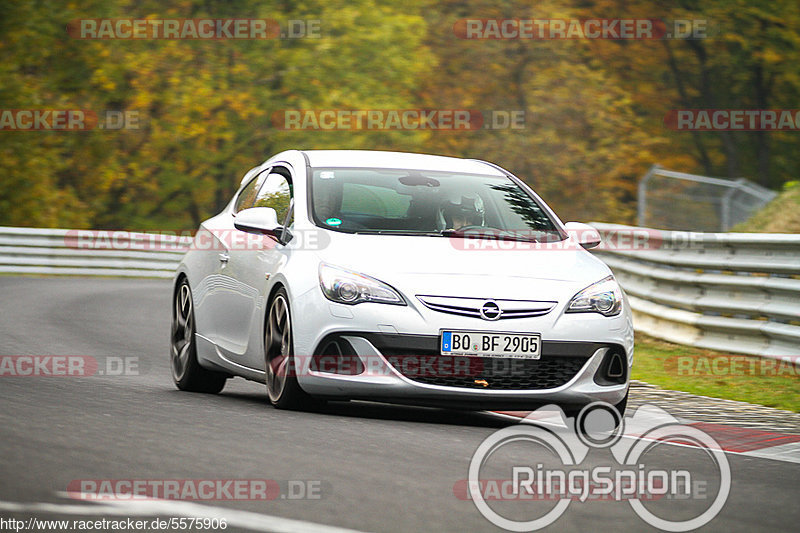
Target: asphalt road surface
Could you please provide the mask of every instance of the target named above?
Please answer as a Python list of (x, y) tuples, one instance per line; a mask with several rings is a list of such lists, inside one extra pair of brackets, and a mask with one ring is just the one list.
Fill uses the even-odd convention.
[[(179, 392), (173, 385), (168, 366), (169, 313), (171, 290), (169, 281), (108, 279), (0, 277), (0, 356), (89, 356), (100, 365), (93, 376), (0, 376), (0, 530), (13, 529), (11, 519), (25, 522), (23, 529), (41, 527), (35, 520), (137, 517), (149, 523), (154, 517), (229, 517), (228, 531), (324, 531), (339, 528), (363, 531), (500, 531), (453, 487), (464, 486), (471, 458), (482, 441), (500, 429), (515, 426), (513, 421), (493, 414), (392, 406), (365, 402), (335, 403), (316, 413), (280, 411), (269, 406), (263, 385), (238, 379), (230, 380), (224, 392), (216, 396)], [(800, 464), (726, 453), (732, 477), (730, 494), (719, 515), (700, 530), (719, 531), (790, 531), (800, 523)], [(254, 480), (270, 480), (273, 500), (244, 500), (222, 494), (212, 501), (160, 500), (92, 502), (69, 497), (66, 493), (87, 480)], [(561, 517), (548, 527), (547, 531), (655, 530), (624, 501), (572, 501)], [(661, 445), (651, 451), (650, 462), (666, 469), (691, 471), (692, 479), (709, 479), (708, 489), (714, 489), (714, 466), (705, 452), (693, 447)], [(521, 444), (506, 449), (487, 462), (485, 477), (508, 478), (511, 464), (548, 463), (552, 460)], [(689, 519), (710, 505), (713, 494), (704, 499), (698, 494), (687, 500), (655, 501), (651, 509), (669, 519)], [(532, 503), (515, 501), (492, 504), (503, 515), (525, 520), (537, 516)], [(591, 450), (581, 468), (616, 464), (607, 450)]]

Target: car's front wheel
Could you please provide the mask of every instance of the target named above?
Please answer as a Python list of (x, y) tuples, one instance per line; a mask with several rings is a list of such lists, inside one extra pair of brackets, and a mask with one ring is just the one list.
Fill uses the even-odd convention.
[(191, 291), (187, 279), (182, 279), (175, 292), (172, 310), (171, 343), (171, 364), (173, 379), (179, 390), (217, 394), (225, 387), (227, 375), (208, 370), (200, 366), (197, 359), (193, 302)]
[(297, 380), (297, 368), (294, 356), (291, 313), (286, 290), (281, 287), (276, 293), (271, 301), (265, 331), (265, 340), (266, 386), (270, 401), (275, 407), (283, 409), (308, 409), (320, 406), (323, 402), (310, 396), (302, 390)]

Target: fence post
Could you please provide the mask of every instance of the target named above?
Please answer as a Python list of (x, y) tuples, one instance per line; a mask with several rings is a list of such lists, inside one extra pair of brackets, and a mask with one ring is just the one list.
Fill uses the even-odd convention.
[(638, 224), (641, 228), (646, 226), (646, 202), (647, 184), (656, 169), (660, 167), (655, 163), (640, 181), (638, 187), (638, 200), (637, 214)]

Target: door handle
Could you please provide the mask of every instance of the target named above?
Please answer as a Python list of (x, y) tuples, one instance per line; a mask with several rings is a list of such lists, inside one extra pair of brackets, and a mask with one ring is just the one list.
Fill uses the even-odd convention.
[(230, 255), (227, 253), (224, 252), (219, 254), (219, 258), (220, 262), (225, 263), (223, 264), (228, 263), (228, 262), (230, 258)]

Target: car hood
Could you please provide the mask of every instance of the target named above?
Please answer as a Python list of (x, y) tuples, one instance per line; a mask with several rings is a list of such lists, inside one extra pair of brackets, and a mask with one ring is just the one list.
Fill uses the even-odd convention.
[(525, 299), (529, 288), (538, 294), (537, 300), (548, 295), (552, 299), (561, 299), (566, 291), (573, 293), (611, 274), (610, 269), (601, 261), (573, 242), (567, 242), (537, 245), (532, 243), (439, 237), (384, 235), (358, 235), (330, 231), (330, 242), (318, 254), (321, 261), (365, 274), (415, 294), (456, 294), (498, 298)]

